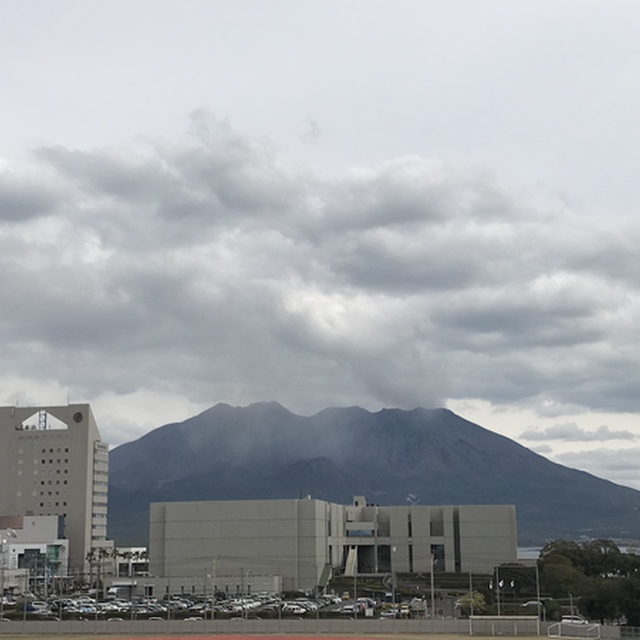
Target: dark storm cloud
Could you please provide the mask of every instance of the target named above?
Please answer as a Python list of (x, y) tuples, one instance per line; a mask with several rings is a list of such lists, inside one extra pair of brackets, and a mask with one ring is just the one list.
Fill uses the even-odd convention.
[(239, 135), (226, 123), (200, 112), (193, 114), (190, 133), (182, 139), (149, 141), (139, 155), (111, 150), (73, 151), (58, 146), (38, 150), (37, 158), (46, 180), (31, 172), (14, 179), (4, 193), (11, 207), (2, 211), (5, 219), (23, 223), (0, 227), (0, 293), (8, 303), (0, 319), (0, 336), (19, 376), (51, 371), (63, 385), (93, 393), (141, 389), (168, 390), (204, 403), (216, 398), (234, 402), (274, 399), (297, 410), (314, 410), (330, 404), (434, 406), (449, 398), (473, 397), (531, 407), (543, 398), (565, 406), (637, 410), (637, 323), (640, 310), (634, 282), (637, 271), (629, 256), (637, 228), (629, 222), (624, 235), (597, 227), (546, 192), (510, 190), (490, 175), (456, 170), (439, 162), (410, 156), (372, 168), (354, 168), (335, 181), (283, 168), (270, 145)]
[(567, 297), (552, 295), (540, 295), (534, 291), (519, 290), (511, 286), (504, 292), (499, 286), (491, 290), (485, 289), (481, 292), (473, 292), (467, 297), (455, 302), (448, 308), (440, 309), (433, 317), (442, 327), (443, 335), (451, 336), (451, 346), (486, 352), (523, 347), (550, 348), (593, 343), (606, 338), (606, 329), (594, 322), (593, 300), (574, 300), (568, 290)]

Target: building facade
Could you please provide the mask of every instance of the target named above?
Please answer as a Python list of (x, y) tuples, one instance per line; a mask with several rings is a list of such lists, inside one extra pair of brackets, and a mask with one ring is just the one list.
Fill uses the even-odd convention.
[(361, 497), (356, 497), (351, 505), (346, 506), (313, 499), (152, 503), (150, 513), (150, 571), (153, 576), (173, 577), (174, 583), (201, 591), (201, 577), (209, 573), (218, 588), (229, 584), (258, 582), (258, 576), (277, 576), (284, 590), (311, 589), (324, 586), (333, 575), (359, 576), (395, 573), (428, 573), (433, 571), (490, 573), (497, 565), (517, 562), (517, 539), (515, 507), (510, 505), (427, 506), (423, 505), (381, 506), (369, 504)]
[(65, 406), (0, 407), (0, 516), (60, 516), (64, 518), (64, 536), (68, 541), (69, 570), (73, 573), (85, 573), (87, 564), (86, 558), (92, 549), (112, 546), (107, 538), (108, 447), (102, 440), (90, 406), (86, 404), (69, 404)]
[(64, 536), (64, 518), (60, 516), (0, 516), (0, 533), (4, 531), (3, 543), (0, 552), (0, 566), (3, 570), (3, 576), (0, 582), (3, 589), (18, 591), (26, 574), (25, 590), (38, 591), (46, 591), (46, 585), (67, 578), (68, 574), (68, 541)]

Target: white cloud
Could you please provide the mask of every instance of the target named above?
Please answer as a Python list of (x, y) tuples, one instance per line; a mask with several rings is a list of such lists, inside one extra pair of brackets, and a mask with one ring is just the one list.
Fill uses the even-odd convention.
[[(464, 170), (411, 155), (328, 179), (282, 167), (270, 143), (251, 139), (202, 111), (193, 115), (190, 133), (176, 140), (148, 141), (143, 153), (131, 154), (124, 149), (71, 151), (60, 146), (37, 150), (35, 165), (13, 174), (12, 213), (0, 229), (0, 294), (8, 301), (0, 320), (0, 333), (12, 376), (36, 385), (50, 379), (77, 398), (145, 398), (154, 416), (171, 414), (157, 398), (183, 398), (183, 407), (203, 407), (220, 400), (238, 404), (271, 398), (305, 414), (329, 405), (360, 404), (368, 408), (436, 406), (457, 398), (483, 398), (496, 406), (537, 407), (540, 412), (637, 411), (637, 341), (632, 340), (639, 315), (634, 252), (640, 226), (628, 222), (623, 235), (601, 223), (592, 223), (549, 194), (512, 188), (483, 173)], [(629, 430), (558, 425), (522, 435), (522, 439), (608, 440), (634, 437)], [(109, 413), (109, 425), (117, 441), (143, 423)]]
[[(369, 0), (268, 3), (142, 0), (127, 5), (125, 21), (119, 4), (21, 2), (0, 4), (0, 56), (12, 62), (0, 68), (0, 86), (12, 87), (2, 99), (0, 178), (0, 322), (7, 403), (18, 395), (36, 401), (93, 400), (106, 437), (117, 443), (163, 421), (183, 418), (219, 400), (237, 404), (272, 398), (304, 414), (329, 405), (448, 405), (486, 426), (517, 438), (529, 424), (550, 452), (560, 456), (577, 443), (614, 447), (638, 435), (639, 284), (637, 194), (639, 82), (638, 2), (621, 0), (612, 12), (600, 2), (406, 1), (399, 7)], [(185, 136), (183, 115), (194, 110)]]
[(640, 452), (640, 448), (635, 447), (624, 449), (610, 449), (600, 448), (593, 450), (574, 452), (568, 452), (554, 456), (554, 460), (568, 466), (581, 469), (586, 469), (596, 476), (608, 479), (616, 483), (635, 488), (640, 490), (640, 475), (637, 462)]

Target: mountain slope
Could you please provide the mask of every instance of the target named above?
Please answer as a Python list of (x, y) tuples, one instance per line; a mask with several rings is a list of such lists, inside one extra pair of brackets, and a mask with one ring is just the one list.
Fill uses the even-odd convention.
[(290, 498), (304, 495), (349, 504), (355, 494), (379, 504), (404, 504), (409, 494), (418, 495), (422, 504), (516, 504), (520, 544), (532, 544), (556, 537), (595, 537), (640, 538), (637, 510), (640, 505), (639, 492), (554, 463), (514, 442), (470, 422), (445, 409), (404, 411), (393, 408), (371, 413), (359, 408), (327, 409), (311, 417), (297, 416), (276, 403), (258, 403), (242, 409), (220, 404), (188, 420), (156, 429), (137, 440), (114, 449), (110, 455), (110, 534), (118, 544), (145, 544), (149, 501), (219, 499)]

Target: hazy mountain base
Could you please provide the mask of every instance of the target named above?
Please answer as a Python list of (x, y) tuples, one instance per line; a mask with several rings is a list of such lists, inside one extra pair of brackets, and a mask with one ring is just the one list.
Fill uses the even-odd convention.
[(151, 501), (295, 498), (306, 496), (349, 504), (354, 495), (364, 495), (369, 502), (387, 505), (413, 502), (423, 504), (516, 504), (520, 546), (542, 545), (546, 540), (561, 538), (575, 539), (608, 538), (627, 541), (640, 539), (640, 492), (554, 463), (508, 439), (472, 423), (444, 409), (406, 411), (388, 408), (374, 414), (359, 408), (327, 409), (311, 417), (296, 416), (277, 403), (258, 403), (242, 409), (220, 404), (189, 420), (157, 428), (141, 438), (112, 450), (110, 459), (109, 534), (119, 546), (147, 544), (148, 532), (148, 506)]

